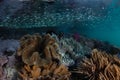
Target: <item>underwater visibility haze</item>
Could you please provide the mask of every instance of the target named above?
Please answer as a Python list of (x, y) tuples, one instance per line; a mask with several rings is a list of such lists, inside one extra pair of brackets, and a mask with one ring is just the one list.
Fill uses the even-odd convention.
[(0, 80), (120, 80), (120, 0), (0, 0)]
[[(116, 46), (120, 47), (120, 40), (119, 35), (120, 27), (120, 13), (119, 15), (120, 9), (120, 1), (118, 0), (50, 0), (52, 2), (49, 2), (49, 0), (39, 0), (34, 1), (30, 0), (2, 0), (0, 3), (0, 25), (1, 27), (18, 28), (24, 28), (43, 27), (58, 27), (58, 29), (65, 31), (63, 32), (72, 33), (80, 33), (81, 35), (85, 35), (91, 38), (98, 39), (98, 40), (107, 41), (112, 44)], [(72, 31), (71, 29), (72, 27)]]

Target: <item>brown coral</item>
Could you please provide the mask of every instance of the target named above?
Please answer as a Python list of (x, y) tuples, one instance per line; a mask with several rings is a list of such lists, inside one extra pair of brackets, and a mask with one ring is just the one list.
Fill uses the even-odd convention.
[(21, 38), (20, 43), (21, 44), (20, 49), (19, 47), (17, 54), (18, 52), (18, 56), (21, 56), (24, 63), (31, 65), (35, 64), (34, 63), (34, 60), (33, 62), (31, 58), (33, 58), (33, 56), (38, 55), (36, 56), (40, 55), (34, 52), (38, 51), (39, 45), (41, 41), (41, 37), (37, 35), (32, 35), (34, 36), (29, 35), (25, 35), (25, 36)]
[[(60, 58), (58, 53), (57, 52), (57, 44), (53, 38), (48, 34), (42, 37), (40, 35), (36, 34), (34, 35), (27, 35), (21, 38), (20, 42), (21, 44), (20, 48), (18, 50), (18, 55), (22, 57), (23, 62), (29, 65), (40, 64), (41, 64), (40, 66), (43, 64), (52, 62), (52, 60), (57, 59), (59, 59)], [(39, 63), (42, 62), (44, 63)], [(44, 56), (44, 60), (43, 58)], [(43, 57), (40, 57), (41, 56)]]
[(55, 39), (53, 38), (48, 34), (47, 34), (43, 36), (37, 35), (39, 34), (35, 34), (33, 35), (27, 35), (21, 38), (20, 43), (21, 41), (21, 45), (19, 49), (18, 50), (18, 56), (20, 56), (21, 57), (24, 64), (24, 66), (20, 72), (19, 71), (20, 76), (24, 79), (22, 80), (40, 80), (38, 79), (43, 80), (68, 80), (70, 75), (70, 71), (69, 73), (68, 68), (60, 63), (60, 56), (57, 50), (58, 48), (58, 44), (57, 44)]
[(68, 74), (69, 76), (70, 74), (70, 72), (68, 72), (68, 68), (65, 66), (61, 64), (62, 65), (58, 65), (55, 63), (51, 64), (46, 68), (44, 67), (39, 67), (34, 65), (34, 66), (25, 65), (24, 68), (23, 68), (21, 73), (19, 73), (20, 75), (23, 79), (24, 80), (69, 80)]
[(92, 53), (92, 54), (91, 58), (85, 58), (80, 64), (80, 66), (78, 66), (75, 72), (76, 73), (80, 75), (78, 76), (86, 76), (83, 78), (86, 78), (90, 80), (120, 80), (120, 60), (118, 58), (111, 55), (106, 54), (108, 53), (97, 51), (99, 50), (94, 49)]

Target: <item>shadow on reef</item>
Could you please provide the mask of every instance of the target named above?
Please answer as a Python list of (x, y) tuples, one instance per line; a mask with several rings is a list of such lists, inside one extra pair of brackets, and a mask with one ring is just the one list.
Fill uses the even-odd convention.
[(18, 39), (22, 37), (23, 35), (36, 33), (40, 33), (40, 34), (48, 32), (46, 33), (53, 33), (51, 32), (56, 33), (57, 31), (56, 27), (47, 27), (33, 28), (17, 28), (19, 29), (14, 28), (0, 27), (0, 38), (5, 39)]

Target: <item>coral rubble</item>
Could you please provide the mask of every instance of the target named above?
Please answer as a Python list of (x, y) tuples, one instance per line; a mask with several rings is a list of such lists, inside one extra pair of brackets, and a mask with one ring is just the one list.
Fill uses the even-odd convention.
[(83, 78), (80, 76), (84, 76), (84, 79), (95, 80), (120, 80), (120, 61), (117, 57), (110, 55), (107, 54), (107, 53), (99, 51), (96, 49), (95, 48), (92, 52), (92, 54), (90, 58), (86, 58), (82, 60), (84, 61), (81, 61), (75, 72), (75, 73), (79, 74), (78, 77), (79, 75), (79, 79)]
[(68, 68), (61, 63), (61, 58), (59, 53), (58, 52), (58, 44), (57, 44), (55, 39), (53, 38), (48, 34), (41, 36), (39, 34), (35, 34), (33, 35), (27, 35), (21, 38), (20, 43), (20, 48), (18, 50), (17, 55), (21, 57), (23, 62), (23, 66), (21, 70), (20, 69), (19, 74), (23, 80), (31, 80), (29, 79), (36, 80), (40, 79), (45, 80), (69, 80), (70, 74), (71, 74), (68, 70)]

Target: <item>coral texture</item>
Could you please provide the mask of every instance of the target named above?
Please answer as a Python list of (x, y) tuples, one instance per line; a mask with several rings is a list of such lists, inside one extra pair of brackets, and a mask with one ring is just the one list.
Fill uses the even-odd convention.
[(15, 80), (12, 78), (14, 78), (16, 71), (15, 67), (15, 63), (16, 61), (15, 56), (17, 49), (19, 46), (19, 42), (16, 40), (10, 39), (6, 39), (8, 40), (0, 40), (0, 80)]
[(7, 64), (6, 65), (5, 67), (4, 65), (6, 76), (6, 80), (16, 80), (14, 77), (18, 76), (16, 74), (17, 71), (15, 67), (16, 67), (15, 63), (16, 65), (16, 60), (15, 55), (11, 55), (13, 56), (7, 56), (8, 60)]
[(0, 38), (0, 55), (8, 55), (9, 56), (16, 52), (16, 51), (19, 46), (19, 42), (16, 40), (12, 39), (2, 40)]
[(80, 78), (79, 76), (79, 79), (83, 78), (80, 76), (85, 76), (84, 79), (86, 78), (90, 80), (120, 80), (120, 61), (117, 57), (109, 55), (107, 53), (99, 51), (96, 49), (95, 48), (92, 52), (92, 56), (90, 58), (86, 58), (81, 62), (80, 63), (80, 64), (77, 68), (75, 72), (78, 74), (79, 74)]
[(0, 56), (0, 80), (14, 80), (14, 78), (16, 75), (15, 76), (16, 71), (15, 66), (15, 62), (16, 60), (14, 55), (10, 56)]
[(88, 47), (80, 42), (79, 42), (74, 39), (70, 37), (70, 38), (65, 37), (61, 37), (60, 39), (56, 36), (58, 35), (52, 34), (52, 37), (54, 37), (59, 45), (59, 52), (61, 55), (62, 59), (62, 63), (68, 66), (74, 65), (75, 63), (75, 61), (76, 59), (81, 57), (82, 59), (85, 55), (90, 54), (91, 50), (92, 49)]
[(23, 62), (29, 65), (36, 65), (40, 64), (40, 67), (42, 63), (42, 65), (52, 62), (54, 60), (60, 60), (60, 56), (57, 51), (57, 46), (58, 46), (56, 42), (55, 43), (55, 39), (52, 38), (49, 34), (45, 35), (42, 37), (37, 34), (33, 35), (34, 36), (27, 35), (21, 38), (20, 42), (21, 44), (20, 48), (18, 50), (18, 55), (22, 57)]
[(20, 75), (23, 79), (24, 80), (69, 80), (68, 74), (69, 76), (70, 74), (70, 72), (68, 72), (68, 68), (61, 64), (62, 65), (56, 65), (58, 64), (54, 63), (49, 65), (48, 66), (47, 68), (43, 67), (39, 67), (34, 65), (34, 66), (25, 65), (24, 68), (23, 68), (21, 73), (19, 73)]
[(27, 35), (21, 38), (20, 43), (21, 44), (19, 50), (18, 48), (18, 53), (17, 55), (21, 57), (23, 62), (24, 68), (23, 66), (19, 73), (23, 80), (31, 80), (29, 79), (36, 80), (40, 79), (45, 80), (68, 80), (70, 76), (70, 72), (69, 72), (67, 67), (62, 64), (61, 63), (60, 59), (61, 59), (59, 54), (58, 51), (58, 44), (57, 44), (55, 39), (53, 38), (48, 34), (41, 36), (39, 34), (36, 34), (32, 35)]
[(0, 56), (0, 80), (4, 80), (6, 77), (6, 76), (3, 66), (5, 64), (8, 62), (7, 57), (3, 56)]

